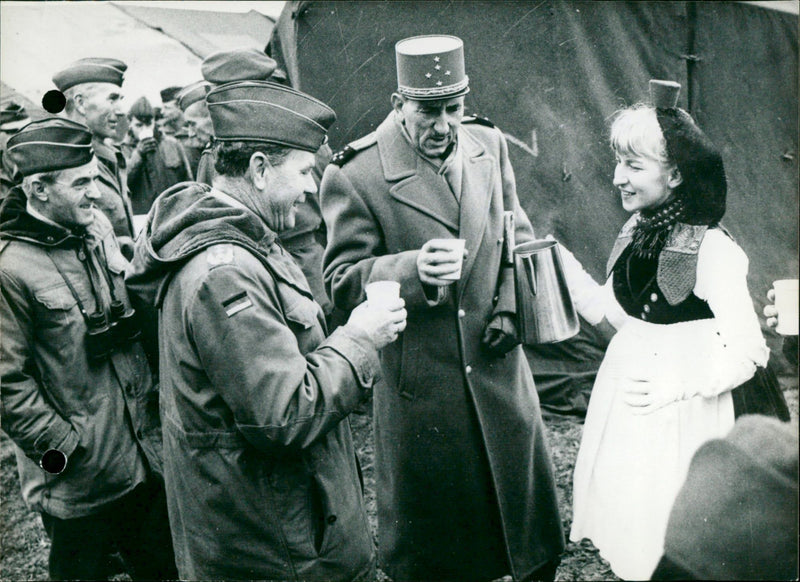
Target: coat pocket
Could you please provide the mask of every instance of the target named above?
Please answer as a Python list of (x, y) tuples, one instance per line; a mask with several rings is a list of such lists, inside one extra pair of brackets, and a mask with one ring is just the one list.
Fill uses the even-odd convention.
[(62, 358), (75, 351), (82, 349), (85, 335), (85, 325), (77, 305), (77, 301), (65, 284), (62, 283), (52, 287), (34, 291), (34, 297), (37, 305), (36, 314), (36, 325), (39, 336), (38, 340), (41, 346), (47, 346), (52, 349)]

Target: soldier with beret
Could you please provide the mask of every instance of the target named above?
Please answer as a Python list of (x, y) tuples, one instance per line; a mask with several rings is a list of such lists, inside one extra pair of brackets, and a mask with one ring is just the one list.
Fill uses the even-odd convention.
[(75, 61), (53, 76), (53, 82), (66, 98), (65, 111), (66, 117), (89, 127), (93, 135), (93, 148), (99, 164), (100, 178), (97, 184), (102, 196), (96, 203), (110, 220), (124, 253), (130, 255), (134, 233), (133, 216), (126, 180), (126, 162), (122, 152), (112, 143), (117, 137), (118, 118), (124, 115), (121, 106), (121, 89), (127, 65), (118, 59), (89, 57)]
[[(382, 568), (395, 580), (491, 580), (511, 573), (514, 580), (553, 579), (564, 543), (554, 479), (538, 398), (529, 366), (516, 337), (513, 277), (502, 265), (504, 211), (514, 212), (517, 242), (533, 239), (532, 227), (517, 198), (505, 136), (487, 121), (464, 117), (464, 99), (469, 89), (461, 39), (437, 35), (408, 38), (396, 44), (398, 89), (391, 97), (393, 110), (376, 131), (347, 146), (326, 169), (321, 186), (322, 209), (329, 235), (324, 261), (325, 285), (336, 307), (347, 310), (363, 300), (365, 284), (386, 278), (399, 282), (408, 310), (408, 325), (401, 340), (381, 351), (385, 382), (376, 387), (374, 397), (379, 545)], [(453, 281), (463, 257), (449, 249), (447, 238), (467, 240), (460, 280)]]
[(363, 305), (355, 308), (348, 322), (326, 337), (326, 322), (299, 266), (277, 241), (278, 233), (295, 225), (297, 203), (317, 189), (312, 176), (316, 153), (335, 118), (334, 111), (314, 98), (284, 86), (261, 80), (225, 84), (210, 91), (206, 97), (215, 136), (216, 176), (211, 186), (198, 183), (177, 185), (157, 198), (137, 247), (127, 284), (132, 294), (159, 310), (159, 352), (167, 498), (181, 579), (371, 580), (374, 573), (374, 552), (347, 415), (367, 397), (379, 375), (378, 350), (396, 339), (405, 326), (405, 311), (399, 298), (385, 306)]
[(14, 442), (22, 493), (27, 506), (40, 513), (50, 542), (49, 571), (51, 579), (107, 579), (108, 556), (120, 551), (134, 579), (168, 579), (176, 577), (161, 471), (161, 439), (157, 395), (123, 281), (128, 262), (122, 256), (108, 218), (98, 209), (100, 165), (93, 152), (94, 135), (87, 127), (67, 119), (55, 117), (33, 122), (9, 139), (7, 152), (23, 177), (21, 185), (12, 189), (0, 211), (0, 369), (2, 428)]

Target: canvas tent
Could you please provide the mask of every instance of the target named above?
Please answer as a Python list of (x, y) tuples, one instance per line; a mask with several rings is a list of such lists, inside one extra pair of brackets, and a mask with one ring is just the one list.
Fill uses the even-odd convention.
[(53, 89), (52, 74), (73, 61), (88, 56), (102, 56), (121, 59), (128, 64), (124, 88), (125, 97), (124, 106), (128, 106), (143, 95), (156, 105), (160, 104), (159, 89), (172, 85), (185, 85), (201, 79), (200, 65), (202, 58), (215, 51), (243, 47), (254, 47), (262, 49), (274, 26), (274, 20), (257, 11), (235, 12), (165, 8), (156, 3), (100, 2), (10, 2), (3, 0), (0, 9), (0, 77), (4, 83), (3, 97), (10, 89), (38, 104), (46, 91)]
[[(759, 314), (772, 280), (798, 276), (798, 99), (798, 15), (737, 2), (600, 2), (561, 0), (491, 2), (470, 0), (459, 2), (399, 1), (287, 2), (266, 50), (284, 65), (294, 85), (334, 107), (339, 118), (329, 134), (334, 150), (373, 130), (390, 110), (389, 96), (395, 88), (394, 43), (407, 36), (438, 33), (453, 34), (464, 39), (466, 63), (472, 90), (466, 99), (467, 110), (489, 117), (508, 137), (520, 199), (540, 236), (550, 233), (569, 247), (598, 281), (605, 279), (605, 263), (618, 229), (626, 218), (612, 184), (613, 158), (607, 144), (607, 119), (618, 108), (646, 98), (648, 78), (674, 79), (683, 85), (680, 105), (690, 111), (724, 153), (729, 181), (728, 211), (724, 223), (750, 257), (750, 289)], [(580, 337), (568, 342), (528, 350), (543, 402), (552, 410), (580, 412), (604, 348), (604, 340), (584, 324)], [(778, 347), (779, 338), (771, 331), (764, 331), (772, 348)]]

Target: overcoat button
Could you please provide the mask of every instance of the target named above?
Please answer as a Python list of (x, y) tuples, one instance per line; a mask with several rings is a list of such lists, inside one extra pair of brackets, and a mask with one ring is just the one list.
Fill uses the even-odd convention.
[(650, 306), (647, 304), (646, 303), (643, 307), (643, 309), (645, 313), (649, 313), (650, 311)]
[(466, 374), (471, 374), (472, 370), (472, 367), (468, 365), (465, 369)]
[(656, 302), (658, 300), (658, 296), (656, 293), (652, 293), (650, 297), (650, 301), (652, 302)]
[(646, 321), (647, 319), (647, 314), (643, 312), (640, 315), (641, 319)]
[(461, 318), (465, 317), (466, 313), (463, 309), (459, 309), (457, 314), (459, 318)]
[(331, 525), (333, 525), (337, 520), (337, 516), (335, 515), (330, 515), (327, 519), (327, 523)]

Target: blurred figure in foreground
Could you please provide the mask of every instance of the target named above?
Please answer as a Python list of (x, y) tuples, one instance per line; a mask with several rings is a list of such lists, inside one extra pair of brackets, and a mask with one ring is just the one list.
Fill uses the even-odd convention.
[(677, 497), (669, 518), (664, 546), (664, 554), (652, 575), (652, 580), (798, 580), (798, 427), (796, 422), (784, 423), (761, 415), (746, 415), (739, 418), (730, 433), (723, 439), (711, 440), (698, 449), (691, 463), (686, 480)]

